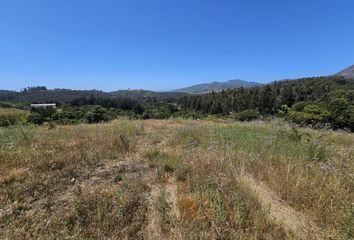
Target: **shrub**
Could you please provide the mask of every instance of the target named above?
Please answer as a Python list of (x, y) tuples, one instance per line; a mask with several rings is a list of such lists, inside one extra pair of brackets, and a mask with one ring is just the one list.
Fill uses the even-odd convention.
[(292, 121), (299, 124), (313, 125), (327, 123), (330, 116), (330, 112), (325, 108), (321, 106), (313, 104), (310, 104), (306, 106), (302, 112), (290, 110), (287, 117)]
[(339, 113), (341, 114), (335, 114), (335, 113), (331, 115), (331, 124), (334, 129), (340, 129), (338, 128), (347, 129), (354, 131), (354, 106), (352, 105), (350, 106), (348, 106), (347, 109), (344, 110)]
[(104, 122), (112, 119), (112, 117), (110, 114), (109, 110), (108, 110), (105, 108), (97, 106), (93, 106), (92, 108), (88, 110), (85, 114), (85, 118), (88, 123), (95, 123)]
[(50, 122), (52, 119), (53, 114), (57, 111), (55, 110), (57, 109), (49, 107), (51, 108), (33, 108), (31, 111), (31, 115), (28, 116), (27, 121), (27, 122), (40, 125), (44, 123), (45, 122)]
[(241, 121), (250, 121), (256, 119), (257, 119), (261, 116), (260, 115), (259, 111), (255, 110), (246, 110), (238, 113), (234, 113), (233, 116), (236, 120)]
[(288, 135), (290, 140), (297, 142), (300, 142), (303, 135), (295, 126), (292, 126), (292, 127)]
[(330, 104), (331, 114), (330, 118), (331, 124), (331, 125), (334, 129), (345, 128), (350, 129), (348, 130), (354, 131), (354, 105), (350, 104), (352, 100), (352, 93), (350, 92), (351, 93), (347, 95), (342, 91), (336, 91), (331, 94)]
[(309, 104), (311, 103), (305, 102), (302, 101), (302, 102), (295, 103), (292, 107), (293, 110), (296, 111), (303, 111), (305, 107)]
[(326, 109), (325, 108), (318, 105), (310, 104), (305, 107), (304, 110), (305, 113), (310, 115), (310, 116), (312, 123), (322, 123), (327, 122), (328, 119), (330, 115), (330, 112)]
[(14, 106), (12, 104), (5, 102), (0, 101), (0, 107), (3, 108), (11, 108)]
[(86, 123), (95, 123), (106, 122), (112, 120), (117, 117), (119, 113), (118, 110), (105, 108), (98, 106), (82, 106), (78, 107), (68, 107), (64, 108), (52, 115), (52, 120), (62, 124), (70, 124), (83, 122)]
[(34, 113), (30, 114), (27, 118), (27, 122), (30, 123), (38, 125), (42, 125), (45, 121), (45, 120), (40, 114), (36, 113)]
[(286, 116), (286, 114), (287, 116), (289, 112), (291, 109), (287, 106), (289, 105), (284, 104), (286, 105), (282, 105), (278, 111), (278, 115), (280, 115), (282, 117)]
[(176, 117), (180, 117), (190, 119), (201, 119), (205, 118), (205, 115), (202, 114), (194, 111), (181, 110), (177, 112), (175, 112), (174, 116)]
[(0, 108), (0, 127), (4, 127), (12, 125), (21, 124), (22, 124), (26, 122), (26, 118), (28, 114), (28, 112), (26, 111), (16, 109), (6, 108), (8, 109), (2, 108)]

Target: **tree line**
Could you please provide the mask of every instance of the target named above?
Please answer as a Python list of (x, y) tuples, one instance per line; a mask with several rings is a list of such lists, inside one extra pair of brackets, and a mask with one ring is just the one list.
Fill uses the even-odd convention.
[[(240, 88), (224, 90), (220, 92), (213, 92), (204, 94), (190, 95), (170, 93), (158, 93), (140, 90), (126, 91), (120, 91), (109, 94), (98, 91), (49, 90), (44, 87), (34, 87), (23, 90), (21, 97), (39, 97), (48, 100), (48, 96), (57, 97), (62, 100), (59, 104), (60, 111), (53, 109), (32, 109), (32, 113), (28, 118), (29, 122), (40, 124), (45, 122), (72, 123), (82, 122), (93, 123), (111, 120), (119, 116), (127, 116), (131, 118), (149, 119), (148, 118), (164, 119), (172, 117), (201, 118), (211, 115), (232, 118), (242, 121), (248, 121), (262, 117), (273, 116), (282, 117), (292, 122), (302, 125), (311, 125), (317, 127), (329, 126), (335, 129), (348, 129), (354, 132), (354, 83), (348, 82), (341, 76), (306, 78), (296, 80), (278, 81), (266, 85), (248, 88)], [(0, 97), (16, 94), (11, 104), (3, 102), (3, 107), (14, 107), (17, 92), (5, 91), (0, 91)], [(65, 94), (66, 98), (60, 98), (61, 94)], [(51, 95), (52, 91), (60, 95)]]
[(185, 93), (169, 92), (156, 92), (144, 90), (122, 90), (110, 92), (106, 92), (97, 90), (82, 90), (60, 89), (49, 89), (44, 86), (37, 86), (35, 87), (28, 87), (19, 92), (13, 91), (0, 90), (0, 101), (1, 101), (25, 105), (28, 105), (32, 103), (57, 103), (57, 105), (70, 105), (70, 102), (78, 98), (93, 96), (97, 98), (127, 98), (141, 101), (146, 102), (157, 102), (162, 101), (173, 102), (179, 97), (186, 95)]
[(206, 94), (187, 96), (180, 98), (178, 102), (181, 108), (206, 114), (219, 115), (231, 115), (236, 113), (237, 116), (247, 120), (247, 115), (253, 118), (262, 115), (280, 115), (290, 120), (301, 124), (322, 125), (328, 123), (334, 128), (346, 128), (354, 130), (354, 84), (347, 81), (341, 76), (306, 78), (296, 80), (278, 81), (258, 87), (230, 89), (219, 92), (213, 92)]

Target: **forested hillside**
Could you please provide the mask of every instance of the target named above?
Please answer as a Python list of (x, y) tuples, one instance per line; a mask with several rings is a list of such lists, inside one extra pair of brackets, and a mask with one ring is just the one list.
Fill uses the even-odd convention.
[(231, 113), (241, 113), (245, 111), (251, 117), (261, 114), (264, 115), (273, 115), (279, 113), (295, 122), (307, 124), (319, 124), (331, 123), (332, 127), (337, 128), (349, 128), (354, 130), (354, 84), (347, 81), (344, 77), (338, 76), (328, 77), (306, 78), (296, 80), (282, 81), (275, 82), (261, 87), (243, 88), (225, 90), (219, 93), (213, 93), (183, 97), (178, 101), (182, 108), (199, 112), (206, 114), (214, 114), (227, 115)]
[(19, 92), (13, 91), (0, 90), (0, 101), (11, 102), (16, 103), (20, 102), (27, 103), (42, 103), (53, 102), (61, 104), (69, 103), (75, 99), (84, 97), (88, 97), (92, 96), (98, 98), (128, 98), (137, 100), (164, 101), (170, 101), (175, 99), (178, 97), (186, 95), (185, 93), (167, 92), (156, 92), (144, 90), (123, 90), (111, 92), (106, 92), (95, 90), (82, 90), (60, 89), (48, 89), (45, 87), (29, 87)]

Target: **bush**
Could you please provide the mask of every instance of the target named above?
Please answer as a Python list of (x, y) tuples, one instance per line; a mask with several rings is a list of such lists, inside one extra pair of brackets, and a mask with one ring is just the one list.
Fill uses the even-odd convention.
[(306, 106), (310, 104), (311, 103), (305, 102), (297, 102), (299, 103), (295, 103), (292, 107), (292, 110), (297, 111), (303, 111)]
[(56, 109), (51, 107), (48, 108), (32, 108), (31, 113), (32, 114), (27, 117), (27, 122), (40, 125), (46, 122), (50, 122), (52, 119), (53, 114), (56, 112)]
[(292, 110), (287, 106), (289, 105), (284, 104), (286, 105), (282, 105), (278, 111), (278, 116), (282, 117), (287, 116), (290, 110)]
[(330, 118), (330, 112), (325, 108), (318, 105), (312, 104), (308, 104), (310, 105), (305, 106), (303, 111), (292, 111), (294, 110), (289, 111), (287, 118), (296, 123), (299, 124), (313, 125), (322, 124), (328, 122), (329, 116)]
[(236, 120), (241, 121), (250, 121), (256, 119), (258, 119), (260, 117), (260, 113), (256, 110), (247, 110), (237, 113), (233, 113), (232, 115)]
[(144, 119), (151, 119), (149, 118), (156, 119), (167, 119), (173, 116), (176, 111), (177, 113), (177, 109), (176, 106), (170, 103), (158, 103), (156, 104), (143, 112), (142, 117)]
[(333, 92), (332, 92), (330, 97), (330, 101), (331, 117), (330, 115), (331, 126), (335, 129), (348, 129), (352, 131), (354, 131), (354, 105), (350, 103), (353, 101), (352, 96), (353, 92), (349, 92), (347, 95), (344, 91), (335, 91)]
[(201, 119), (205, 118), (205, 115), (202, 114), (194, 111), (182, 110), (179, 111), (174, 114), (174, 117), (180, 117), (188, 119)]
[(102, 107), (96, 106), (94, 106), (86, 112), (85, 115), (86, 122), (90, 123), (94, 123), (105, 122), (112, 119), (109, 110), (106, 109)]
[(0, 107), (3, 108), (13, 108), (13, 105), (9, 103), (0, 101)]
[(27, 122), (30, 123), (34, 124), (41, 125), (45, 122), (45, 120), (40, 114), (36, 113), (34, 113), (30, 114), (27, 118)]
[(119, 111), (114, 109), (110, 109), (93, 105), (95, 106), (90, 106), (70, 107), (64, 108), (54, 114), (53, 114), (52, 118), (55, 122), (63, 124), (73, 124), (82, 122), (87, 123), (95, 123), (106, 122), (112, 120), (118, 116)]
[(330, 112), (325, 108), (318, 105), (311, 104), (306, 106), (305, 107), (303, 111), (308, 114), (310, 114), (313, 119), (322, 122), (327, 121), (328, 117), (330, 116)]
[(0, 127), (4, 127), (12, 125), (21, 124), (25, 123), (26, 122), (26, 118), (28, 114), (28, 112), (26, 111), (10, 108), (0, 108)]
[(331, 117), (331, 124), (334, 129), (349, 129), (350, 131), (354, 131), (354, 106), (352, 105), (350, 106), (349, 106), (344, 110), (339, 113), (341, 114), (332, 114)]

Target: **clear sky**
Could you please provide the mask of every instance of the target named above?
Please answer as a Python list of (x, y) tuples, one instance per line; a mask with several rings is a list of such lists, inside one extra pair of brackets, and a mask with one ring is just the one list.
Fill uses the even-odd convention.
[(168, 90), (204, 82), (240, 79), (251, 81), (267, 82), (281, 79), (332, 74), (354, 63), (354, 0), (348, 0), (101, 0), (0, 0), (0, 89), (11, 89), (18, 90), (28, 86), (45, 85), (51, 88), (66, 88), (111, 90), (132, 88), (137, 89)]

